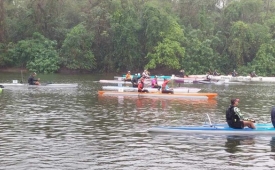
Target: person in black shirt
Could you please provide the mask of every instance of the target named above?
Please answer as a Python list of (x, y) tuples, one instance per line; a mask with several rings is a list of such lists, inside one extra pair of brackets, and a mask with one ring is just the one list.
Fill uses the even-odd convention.
[(40, 85), (39, 80), (41, 79), (37, 78), (39, 79), (35, 79), (35, 76), (38, 75), (34, 72), (35, 73), (32, 73), (28, 79), (28, 84), (31, 85)]

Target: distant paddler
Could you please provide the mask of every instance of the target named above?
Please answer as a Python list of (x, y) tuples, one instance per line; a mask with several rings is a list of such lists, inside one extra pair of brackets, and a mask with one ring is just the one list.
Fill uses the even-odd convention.
[(140, 78), (140, 73), (136, 74), (133, 76), (131, 83), (132, 81), (132, 86), (134, 87), (138, 87), (138, 81)]
[(162, 93), (169, 93), (174, 94), (174, 93), (173, 89), (170, 89), (168, 85), (168, 84), (170, 80), (168, 80), (165, 78), (164, 77), (164, 81), (162, 85)]
[(184, 78), (185, 76), (185, 72), (183, 68), (182, 70), (178, 71), (180, 72), (180, 76), (178, 76)]
[(40, 78), (36, 79), (35, 78), (37, 74), (34, 72), (33, 72), (28, 79), (28, 84), (31, 85), (40, 85), (40, 81), (39, 83)]
[(253, 79), (253, 77), (257, 77), (256, 73), (254, 72), (256, 71), (254, 71), (250, 73), (250, 75)]
[(131, 82), (132, 80), (131, 76), (131, 72), (129, 71), (128, 71), (124, 80), (124, 81), (128, 81)]
[(145, 69), (143, 73), (142, 72), (142, 77), (147, 79), (148, 78), (149, 79), (150, 77), (150, 73)]
[(138, 92), (146, 93), (150, 92), (146, 89), (144, 89), (144, 80), (143, 76), (140, 80), (140, 81), (138, 85)]
[(153, 80), (151, 82), (151, 87), (154, 88), (158, 88), (158, 92), (159, 90), (160, 92), (161, 86), (158, 85), (157, 78), (159, 76), (155, 76)]
[(232, 73), (232, 77), (234, 77), (238, 76), (238, 74), (235, 70), (235, 68)]

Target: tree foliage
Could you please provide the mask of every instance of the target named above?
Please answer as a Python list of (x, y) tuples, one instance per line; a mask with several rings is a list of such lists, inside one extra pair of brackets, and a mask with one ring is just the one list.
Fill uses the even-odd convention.
[(28, 70), (43, 73), (50, 73), (55, 72), (59, 69), (59, 65), (58, 54), (55, 48), (56, 44), (57, 43), (46, 38), (42, 35), (38, 33), (34, 33), (32, 38), (27, 40), (22, 40), (17, 43), (14, 47), (9, 50), (9, 55), (13, 60), (14, 61), (18, 61), (20, 62), (16, 63), (18, 66), (23, 67), (25, 66)]
[(23, 0), (0, 0), (0, 67), (22, 67), (39, 72), (54, 72), (61, 68), (76, 70), (107, 72), (124, 72), (128, 70), (139, 71), (145, 68), (156, 70), (174, 70), (183, 69), (189, 74), (203, 74), (209, 70), (215, 69), (224, 73), (230, 72), (234, 69), (238, 69), (245, 74), (253, 69), (263, 75), (275, 74), (268, 62), (273, 62), (272, 51), (273, 40), (275, 36), (275, 0), (228, 0), (221, 4), (216, 0), (161, 0), (132, 0)]
[(89, 33), (88, 33), (83, 24), (78, 24), (80, 25), (75, 26), (67, 35), (62, 46), (61, 51), (61, 57), (62, 55), (61, 61), (65, 67), (69, 68), (70, 69), (85, 69), (87, 70), (95, 68), (96, 62), (95, 64), (95, 59), (93, 53), (90, 49), (92, 45), (93, 39), (93, 35)]

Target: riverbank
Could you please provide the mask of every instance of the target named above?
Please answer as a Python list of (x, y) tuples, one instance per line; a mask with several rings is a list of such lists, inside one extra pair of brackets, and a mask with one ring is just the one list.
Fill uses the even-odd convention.
[[(152, 74), (150, 75), (170, 75), (175, 74), (175, 75), (179, 74), (179, 71), (173, 70), (165, 69), (161, 68), (163, 69), (154, 69), (150, 70), (149, 68), (149, 72)], [(66, 68), (61, 68), (55, 73), (66, 74), (76, 74), (81, 73), (83, 74), (96, 73), (95, 71), (81, 70), (73, 70)], [(0, 72), (7, 73), (30, 73), (30, 71), (25, 68), (10, 67), (6, 67), (4, 68), (0, 68)], [(131, 70), (132, 73), (138, 73), (142, 74), (143, 70), (137, 71), (135, 71)], [(116, 73), (115, 73), (116, 75), (119, 75), (126, 74), (128, 70), (124, 71), (126, 72)], [(109, 72), (112, 74), (114, 74), (114, 73), (114, 72)], [(105, 72), (104, 72), (106, 74), (110, 74)]]
[(29, 71), (27, 69), (17, 68), (0, 68), (0, 72), (13, 73), (18, 73), (19, 72), (26, 73)]
[[(21, 68), (11, 67), (9, 68), (0, 68), (0, 72), (7, 73), (29, 73), (32, 71), (30, 71), (25, 68)], [(87, 74), (92, 72), (80, 70), (71, 70), (66, 68), (62, 68), (58, 70), (57, 73), (66, 74), (74, 74), (81, 73), (85, 73)]]

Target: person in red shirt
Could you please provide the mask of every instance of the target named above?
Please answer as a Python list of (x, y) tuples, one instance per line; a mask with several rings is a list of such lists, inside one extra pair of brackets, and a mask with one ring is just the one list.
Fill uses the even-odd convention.
[(173, 89), (170, 89), (168, 85), (168, 84), (170, 80), (164, 79), (164, 81), (162, 85), (162, 93), (169, 93), (174, 94), (174, 93)]
[(144, 78), (141, 78), (141, 79), (138, 85), (138, 92), (148, 93), (149, 91), (146, 89), (144, 89)]

